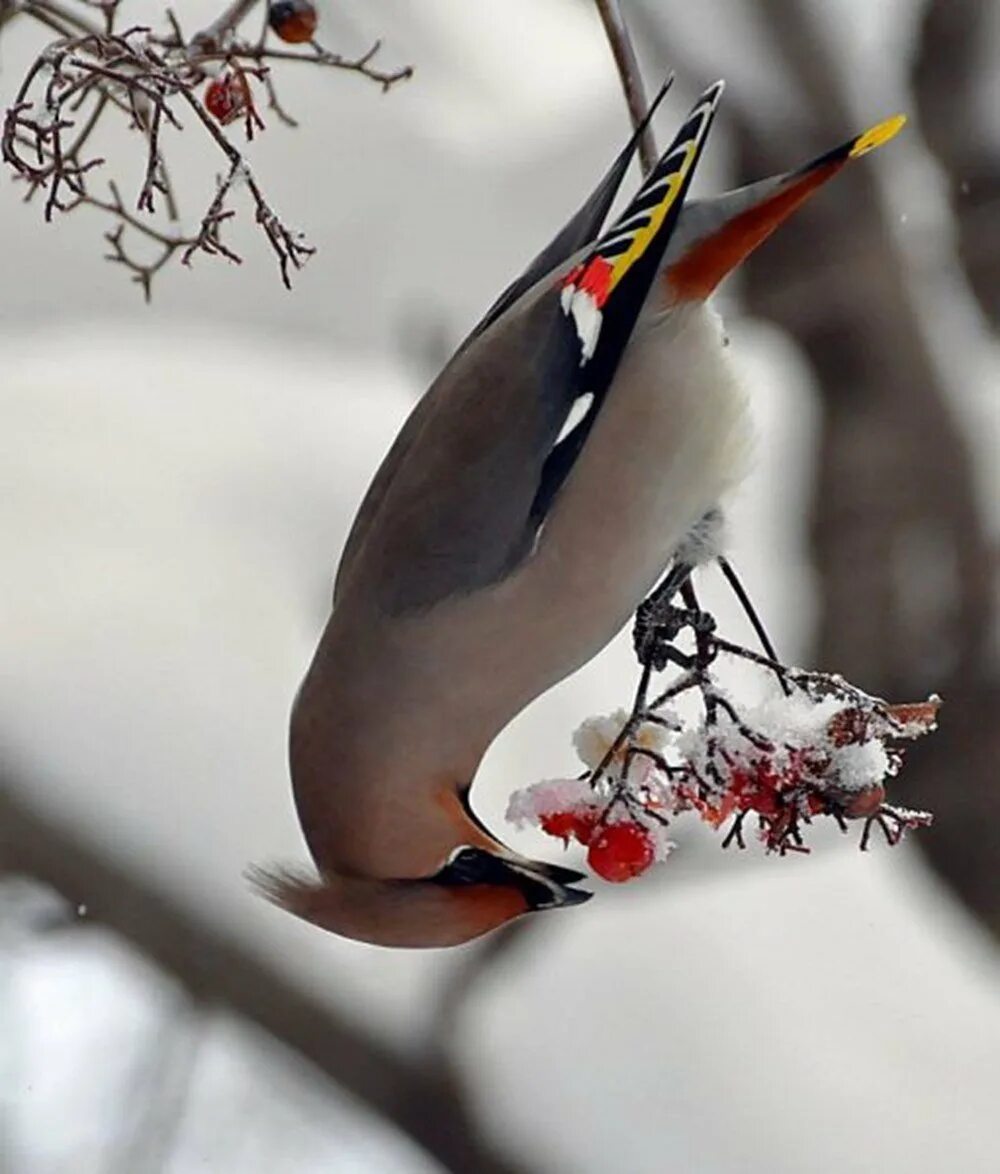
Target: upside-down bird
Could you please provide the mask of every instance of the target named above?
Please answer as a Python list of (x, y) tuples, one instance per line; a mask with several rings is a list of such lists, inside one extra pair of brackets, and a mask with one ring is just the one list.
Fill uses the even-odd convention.
[(666, 569), (692, 529), (746, 471), (750, 432), (746, 401), (731, 367), (719, 321), (706, 301), (716, 286), (798, 206), (846, 164), (892, 137), (905, 120), (893, 117), (797, 170), (716, 197), (684, 201), (722, 93), (722, 82), (709, 86), (619, 219), (601, 231), (638, 141), (638, 131), (580, 210), (489, 310), (416, 406), (379, 469), (358, 512), (337, 571), (332, 612), (292, 709), (290, 764), (297, 810), (318, 877), (282, 869), (253, 871), (257, 883), (276, 904), (338, 935), (386, 946), (445, 946), (468, 941), (526, 912), (580, 903), (591, 895), (575, 886), (583, 874), (523, 857), (505, 846), (475, 817), (468, 795), (480, 761), (494, 738), (528, 703), (587, 662), (615, 636)]

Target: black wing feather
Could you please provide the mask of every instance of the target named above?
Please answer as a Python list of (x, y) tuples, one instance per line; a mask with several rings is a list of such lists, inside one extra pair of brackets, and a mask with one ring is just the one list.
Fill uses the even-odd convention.
[(641, 139), (657, 108), (674, 80), (670, 75), (652, 101), (644, 118), (591, 195), (549, 244), (540, 252), (519, 277), (503, 291), (465, 341), (463, 348), (486, 329), (541, 279), (597, 238)]
[[(567, 406), (567, 415), (578, 396), (589, 393), (594, 397), (585, 416), (553, 448), (545, 461), (530, 515), (532, 526), (540, 526), (579, 456), (600, 411), (674, 229), (723, 88), (720, 81), (704, 92), (675, 138), (626, 209), (576, 269), (582, 271), (596, 259), (613, 261), (629, 251), (635, 235), (643, 230), (658, 207), (664, 203), (665, 185), (669, 203), (654, 236), (635, 262), (631, 264), (602, 307), (603, 320), (594, 353), (582, 359), (573, 401)], [(676, 175), (680, 177), (671, 195), (670, 183)], [(690, 163), (684, 163), (687, 151), (695, 151)]]

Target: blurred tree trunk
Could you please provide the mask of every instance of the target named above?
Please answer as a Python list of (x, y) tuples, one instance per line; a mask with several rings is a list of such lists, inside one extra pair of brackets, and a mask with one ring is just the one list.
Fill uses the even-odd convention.
[[(994, 866), (1000, 855), (1000, 796), (996, 788), (1000, 688), (990, 646), (996, 618), (994, 564), (976, 496), (970, 449), (952, 412), (912, 300), (871, 164), (850, 167), (836, 180), (837, 191), (807, 204), (747, 265), (746, 301), (750, 312), (774, 321), (795, 338), (813, 366), (823, 409), (815, 488), (811, 507), (813, 552), (820, 583), (818, 662), (891, 699), (910, 700), (936, 688), (946, 699), (939, 733), (915, 750), (897, 794), (902, 802), (935, 809), (937, 825), (918, 842), (936, 868), (995, 933), (1000, 934), (1000, 898)], [(797, 0), (758, 0), (769, 31), (806, 101), (811, 121), (803, 142), (790, 145), (787, 136), (772, 137), (746, 113), (739, 137), (741, 179), (771, 174), (844, 138), (854, 119), (836, 65), (806, 6)]]
[(463, 1080), (444, 1048), (428, 1049), (416, 1058), (397, 1052), (357, 1026), (353, 1017), (339, 1015), (332, 1006), (300, 990), (286, 976), (195, 915), (164, 890), (90, 846), (70, 828), (42, 817), (0, 781), (0, 874), (22, 874), (51, 886), (73, 906), (86, 905), (88, 919), (113, 931), (175, 979), (201, 1008), (222, 1007), (255, 1023), (308, 1060), (340, 1088), (409, 1137), (451, 1174), (531, 1174), (532, 1167), (506, 1155), (479, 1131)]
[[(1000, 855), (1000, 797), (995, 782), (1000, 752), (1000, 685), (990, 644), (996, 623), (995, 562), (979, 507), (969, 445), (955, 416), (907, 285), (907, 276), (876, 182), (877, 159), (847, 168), (827, 191), (806, 204), (744, 265), (744, 303), (749, 314), (771, 321), (793, 337), (812, 367), (822, 408), (813, 496), (802, 508), (809, 513), (812, 551), (818, 577), (817, 667), (843, 672), (860, 686), (896, 700), (916, 699), (935, 689), (946, 698), (939, 732), (915, 748), (894, 796), (901, 803), (935, 810), (935, 827), (915, 838), (935, 868), (994, 933), (1000, 935), (1000, 897), (994, 866)], [(781, 172), (842, 142), (856, 125), (843, 78), (811, 9), (799, 0), (758, 0), (757, 7), (767, 32), (796, 86), (799, 101), (779, 132), (759, 120), (751, 100), (735, 110), (740, 94), (730, 94), (725, 113), (736, 131), (739, 184)], [(646, 8), (644, 21), (664, 60), (676, 64), (684, 46), (671, 40), (658, 16)], [(952, 132), (963, 113), (954, 107), (941, 122), (941, 135)], [(923, 75), (940, 77), (943, 66), (924, 61)], [(980, 279), (980, 291), (990, 290), (996, 274)], [(948, 49), (926, 44), (924, 58)]]
[(985, 104), (995, 91), (984, 92), (998, 69), (995, 43), (990, 44), (995, 0), (931, 0), (926, 6), (911, 76), (923, 137), (947, 175), (956, 224), (958, 255), (979, 306), (994, 329), (1000, 329), (1000, 134), (995, 119), (988, 126)]

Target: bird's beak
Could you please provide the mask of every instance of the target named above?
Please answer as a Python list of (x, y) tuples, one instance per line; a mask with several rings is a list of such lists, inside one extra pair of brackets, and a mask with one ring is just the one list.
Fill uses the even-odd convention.
[(701, 201), (685, 207), (694, 230), (692, 239), (682, 243), (680, 254), (666, 265), (666, 279), (670, 301), (693, 301), (706, 299), (724, 278), (734, 269), (810, 196), (836, 174), (851, 160), (861, 157), (892, 139), (906, 122), (905, 115), (895, 115), (792, 172), (733, 191), (711, 200)]
[(594, 895), (590, 892), (570, 886), (586, 878), (584, 873), (543, 862), (515, 859), (505, 859), (503, 865), (509, 874), (510, 882), (520, 889), (533, 910), (579, 905), (587, 901)]
[(541, 861), (530, 861), (532, 871), (548, 879), (564, 885), (572, 885), (587, 878), (585, 873), (559, 865)]
[(588, 901), (592, 898), (593, 893), (585, 890), (561, 886), (557, 891), (553, 907), (558, 907), (579, 905)]

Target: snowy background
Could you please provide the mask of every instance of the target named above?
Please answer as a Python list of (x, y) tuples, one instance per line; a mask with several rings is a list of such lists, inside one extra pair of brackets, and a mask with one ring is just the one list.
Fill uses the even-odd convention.
[[(303, 121), (299, 132), (270, 128), (251, 155), (275, 203), (321, 250), (286, 294), (254, 233), (236, 234), (247, 260), (240, 270), (205, 258), (160, 275), (151, 308), (100, 255), (99, 225), (84, 212), (48, 228), (3, 178), (0, 198), (0, 784), (15, 804), (79, 842), (407, 1062), (445, 1047), (489, 1145), (522, 1171), (736, 1174), (996, 1170), (994, 1117), (1000, 1096), (1000, 968), (994, 944), (909, 848), (859, 854), (852, 843), (821, 837), (812, 858), (722, 854), (711, 838), (688, 838), (667, 864), (623, 891), (604, 886), (586, 908), (549, 916), (476, 978), (453, 1017), (441, 1001), (476, 951), (391, 953), (328, 937), (252, 899), (240, 877), (248, 861), (301, 858), (284, 763), (286, 711), (322, 624), (338, 552), (369, 477), (436, 365), (595, 180), (627, 131), (606, 45), (590, 4), (568, 0), (341, 0), (321, 8), (326, 41), (351, 52), (382, 35), (387, 61), (416, 64), (416, 78), (385, 96), (359, 78), (304, 69), (283, 81), (283, 100)], [(196, 997), (105, 927), (80, 896), (12, 876), (0, 886), (0, 1169), (16, 1174), (272, 1171), (285, 1174), (431, 1171), (440, 1168), (407, 1137), (236, 1013)], [(760, 428), (758, 469), (732, 506), (733, 556), (787, 658), (807, 657), (815, 613), (803, 515), (818, 417), (808, 371), (788, 338), (741, 313), (732, 293), (724, 301)], [(624, 640), (523, 714), (494, 747), (475, 789), (476, 806), (497, 829), (513, 788), (574, 767), (569, 734), (584, 716), (626, 703), (635, 677)], [(907, 104), (893, 66), (913, 35), (915, 5), (822, 5), (847, 73), (860, 128)], [(792, 102), (744, 6), (706, 0), (695, 19), (667, 1), (644, 9), (669, 16), (686, 58), (747, 88), (780, 121)], [(960, 291), (948, 299), (937, 344), (942, 363), (965, 363), (954, 408), (973, 438), (984, 502), (997, 501), (996, 351)], [(934, 295), (935, 241), (946, 231), (940, 188), (914, 134), (873, 159), (925, 298)], [(18, 21), (0, 41), (0, 95), (5, 103), (39, 40)], [(709, 191), (726, 182), (732, 163), (724, 110), (698, 186)], [(726, 593), (706, 579), (705, 594), (733, 633), (745, 630)], [(532, 832), (508, 834), (527, 853), (553, 850)], [(661, 120), (666, 128), (687, 99), (683, 80)], [(189, 24), (217, 4), (177, 4)], [(950, 779), (942, 776), (937, 809), (948, 809)]]

